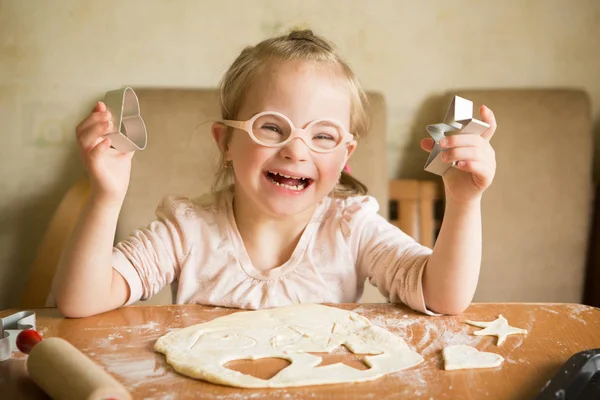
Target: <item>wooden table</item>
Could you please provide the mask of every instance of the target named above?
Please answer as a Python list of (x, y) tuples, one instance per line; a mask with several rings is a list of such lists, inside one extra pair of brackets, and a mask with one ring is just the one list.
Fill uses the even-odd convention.
[[(429, 317), (410, 310), (403, 306), (387, 304), (339, 304), (335, 306), (362, 314), (374, 323), (400, 336), (426, 360), (419, 365), (366, 383), (328, 385), (283, 389), (240, 389), (210, 384), (179, 375), (167, 364), (163, 355), (153, 352), (153, 344), (158, 337), (171, 330), (207, 321), (240, 310), (193, 305), (171, 306), (131, 306), (84, 319), (63, 319), (54, 308), (36, 309), (38, 331), (45, 337), (58, 336), (66, 339), (119, 380), (131, 391), (135, 399), (302, 399), (307, 398), (330, 399), (373, 399), (396, 398), (425, 399), (533, 399), (573, 353), (600, 347), (600, 309), (574, 304), (514, 304), (474, 304), (460, 316)], [(465, 344), (502, 355), (506, 360), (501, 367), (483, 370), (444, 371), (441, 353), (443, 347), (455, 344)], [(0, 363), (0, 399), (42, 399), (46, 398), (28, 378), (24, 368), (25, 356), (14, 352), (12, 358)], [(499, 314), (504, 315), (512, 326), (528, 329), (529, 335), (511, 335), (502, 346), (496, 346), (496, 337), (471, 335), (477, 328), (464, 323), (465, 319), (487, 321), (495, 320)], [(243, 361), (232, 367), (263, 377), (275, 372), (285, 365), (280, 362)], [(351, 354), (338, 351), (324, 357), (324, 363), (343, 362), (361, 368), (365, 368), (359, 359)], [(8, 315), (17, 310), (0, 311), (0, 316)]]

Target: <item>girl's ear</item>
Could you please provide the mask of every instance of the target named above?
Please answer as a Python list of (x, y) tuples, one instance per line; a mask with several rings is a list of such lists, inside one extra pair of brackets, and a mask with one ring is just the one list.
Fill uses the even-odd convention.
[(211, 132), (214, 139), (220, 151), (224, 156), (224, 161), (229, 161), (228, 148), (227, 143), (227, 126), (218, 122), (214, 122), (211, 128)]
[(354, 141), (349, 142), (347, 146), (346, 151), (347, 151), (345, 164), (346, 164), (355, 150), (357, 146), (357, 141), (353, 140)]

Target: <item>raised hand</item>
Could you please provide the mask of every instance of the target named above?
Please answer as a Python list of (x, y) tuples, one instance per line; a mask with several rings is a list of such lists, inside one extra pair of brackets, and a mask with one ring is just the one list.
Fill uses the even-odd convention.
[(134, 152), (122, 153), (112, 148), (110, 140), (105, 136), (109, 133), (114, 132), (110, 113), (106, 106), (103, 102), (97, 102), (90, 115), (83, 120), (76, 128), (76, 136), (83, 159), (91, 181), (92, 197), (96, 200), (118, 204), (123, 201), (129, 184), (131, 169), (131, 162)]
[[(445, 150), (441, 155), (442, 161), (449, 164), (456, 162), (456, 168), (450, 168), (443, 176), (447, 199), (460, 204), (465, 204), (475, 201), (479, 201), (483, 193), (491, 184), (495, 175), (496, 167), (495, 151), (490, 144), (490, 140), (494, 134), (497, 126), (493, 111), (485, 106), (481, 106), (480, 113), (483, 121), (491, 126), (482, 135), (464, 134), (451, 135), (440, 141), (440, 146)], [(432, 150), (434, 143), (433, 139), (428, 138), (421, 140), (421, 147), (428, 152)]]

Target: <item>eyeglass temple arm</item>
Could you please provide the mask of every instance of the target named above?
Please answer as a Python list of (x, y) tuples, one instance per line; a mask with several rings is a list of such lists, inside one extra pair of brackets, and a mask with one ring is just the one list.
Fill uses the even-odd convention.
[(238, 129), (245, 129), (245, 125), (246, 125), (244, 121), (225, 120), (224, 120), (220, 122), (228, 126)]
[(353, 134), (349, 132), (346, 132), (344, 135), (344, 140), (342, 140), (346, 142), (350, 142), (354, 140), (355, 140), (355, 138)]

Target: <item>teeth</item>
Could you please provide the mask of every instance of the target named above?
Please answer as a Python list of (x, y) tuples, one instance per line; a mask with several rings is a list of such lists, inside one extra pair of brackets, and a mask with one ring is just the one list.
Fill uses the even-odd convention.
[(301, 177), (289, 176), (281, 173), (270, 171), (268, 171), (272, 174), (281, 176), (286, 178), (299, 179), (306, 179), (308, 178)]
[(293, 186), (288, 185), (279, 183), (280, 182), (275, 181), (269, 177), (269, 180), (276, 185), (290, 190), (299, 191), (303, 190), (306, 187), (307, 183), (305, 182), (300, 183), (299, 185)]

